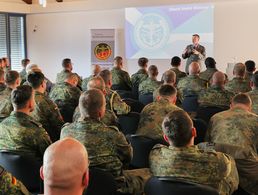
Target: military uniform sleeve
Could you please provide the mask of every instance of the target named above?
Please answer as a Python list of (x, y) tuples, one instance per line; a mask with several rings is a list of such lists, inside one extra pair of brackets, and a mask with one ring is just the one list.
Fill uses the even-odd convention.
[(124, 78), (126, 83), (130, 89), (131, 87), (132, 89), (132, 85), (129, 74), (126, 72), (125, 73)]
[(39, 133), (39, 135), (37, 135), (37, 144), (39, 152), (41, 156), (42, 158), (46, 149), (52, 142), (50, 139), (49, 135), (48, 134), (44, 128), (40, 128)]
[(131, 108), (130, 107), (130, 106), (126, 104), (126, 103), (122, 101), (119, 95), (118, 93), (117, 95), (116, 91), (113, 96), (113, 100), (111, 100), (112, 102), (110, 103), (114, 105), (112, 106), (115, 111), (117, 115), (125, 114), (129, 113)]

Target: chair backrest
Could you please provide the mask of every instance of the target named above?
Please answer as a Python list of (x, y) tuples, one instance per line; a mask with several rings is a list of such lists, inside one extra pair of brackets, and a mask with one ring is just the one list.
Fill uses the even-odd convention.
[(185, 96), (182, 103), (182, 108), (187, 112), (196, 112), (198, 108), (198, 100), (197, 102), (198, 96), (196, 95), (188, 95), (190, 96)]
[(142, 104), (146, 105), (153, 102), (153, 93), (149, 93), (145, 94), (140, 94), (139, 96), (139, 100)]
[(116, 182), (114, 178), (111, 173), (106, 172), (102, 170), (94, 168), (90, 168), (89, 173), (89, 178), (90, 178), (88, 187), (83, 194), (86, 195), (115, 195), (116, 193), (117, 187)]
[(163, 143), (162, 140), (154, 140), (150, 138), (144, 136), (138, 135), (126, 135), (127, 139), (131, 144), (133, 148), (133, 158), (130, 164), (131, 167), (134, 168), (148, 168), (149, 166), (149, 154), (154, 145), (158, 144), (159, 143)]
[(18, 154), (13, 152), (5, 151), (0, 151), (0, 164), (9, 172), (22, 182), (27, 188), (30, 192), (37, 193), (42, 193), (43, 185), (42, 186), (42, 181), (40, 178), (40, 171), (41, 163), (37, 160), (29, 156), (26, 156)]
[(127, 98), (133, 98), (133, 95), (131, 91), (121, 90), (116, 90), (116, 91), (122, 99)]
[(197, 110), (197, 115), (196, 117), (201, 119), (205, 121), (208, 124), (211, 117), (214, 115), (219, 112), (225, 111), (225, 110), (229, 109), (229, 107), (213, 106), (199, 106)]
[(145, 186), (145, 194), (148, 195), (159, 195), (157, 194), (164, 195), (219, 195), (219, 194), (216, 189), (213, 188), (208, 186), (198, 184), (185, 181), (177, 179), (166, 177), (159, 178), (157, 177), (151, 177), (147, 182)]
[(136, 131), (138, 127), (138, 125), (140, 118), (140, 114), (135, 112), (131, 112), (125, 115), (119, 115), (118, 118), (118, 122), (120, 126), (121, 130), (122, 131), (124, 135), (130, 134), (134, 134)]
[(197, 137), (194, 139), (194, 143), (195, 145), (199, 143), (204, 142), (204, 139), (206, 134), (207, 128), (207, 124), (204, 120), (200, 119), (191, 119), (193, 120), (193, 124), (196, 129), (197, 133)]
[(127, 98), (123, 99), (124, 102), (128, 104), (131, 108), (131, 112), (134, 112), (141, 113), (141, 112), (144, 107), (144, 105), (140, 102), (137, 100), (129, 98)]

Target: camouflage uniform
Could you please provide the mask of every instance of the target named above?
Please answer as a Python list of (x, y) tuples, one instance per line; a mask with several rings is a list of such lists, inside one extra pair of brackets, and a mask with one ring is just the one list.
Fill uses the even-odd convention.
[(142, 81), (139, 85), (139, 95), (150, 93), (153, 93), (156, 89), (160, 88), (159, 87), (162, 83), (156, 80), (152, 79), (148, 77), (146, 80)]
[(115, 67), (111, 69), (112, 77), (112, 84), (115, 85), (120, 86), (118, 87), (124, 90), (131, 90), (132, 86), (129, 75), (127, 72), (121, 69)]
[(238, 187), (239, 180), (235, 162), (230, 156), (219, 152), (211, 151), (205, 152), (197, 148), (197, 146), (183, 147), (163, 146), (165, 145), (155, 145), (150, 154), (150, 169), (154, 176), (170, 176), (192, 182), (210, 186), (218, 190), (219, 194), (227, 195), (228, 194), (232, 194)]
[[(44, 79), (46, 80), (46, 89), (45, 94), (48, 95), (49, 94), (51, 90), (54, 85), (49, 79), (45, 77)], [(29, 85), (30, 86), (29, 82), (26, 80), (26, 81), (21, 84), (23, 85)]]
[(49, 95), (50, 99), (56, 103), (62, 115), (65, 122), (71, 122), (72, 120), (73, 115), (74, 111), (77, 106), (79, 102), (79, 99), (81, 92), (79, 89), (80, 88), (75, 87), (68, 83), (64, 82), (62, 83), (56, 84), (51, 91)]
[(216, 68), (207, 68), (205, 71), (201, 72), (199, 76), (200, 76), (201, 79), (207, 81), (208, 83), (211, 79), (214, 73), (218, 71)]
[(3, 118), (9, 116), (12, 111), (13, 111), (13, 107), (11, 101), (11, 95), (12, 89), (8, 87), (6, 89), (0, 92), (0, 112), (1, 118)]
[(90, 76), (82, 80), (82, 86), (81, 84), (82, 90), (83, 91), (87, 91), (87, 85), (90, 80), (95, 76), (91, 75)]
[(0, 83), (0, 92), (4, 91), (6, 89), (6, 85), (4, 83)]
[[(105, 113), (104, 117), (100, 119), (102, 120), (99, 120), (105, 124), (105, 125), (110, 126), (117, 126), (118, 124), (116, 115), (111, 111), (110, 110), (106, 110)], [(80, 118), (80, 114), (79, 107), (77, 106), (73, 115), (73, 122), (78, 121)]]
[(124, 114), (128, 114), (130, 111), (130, 106), (126, 104), (126, 103), (121, 100), (121, 98), (118, 93), (106, 87), (106, 91), (107, 93), (105, 97), (106, 99), (106, 109), (111, 111), (118, 115)]
[(31, 194), (29, 192), (23, 184), (9, 173), (1, 166), (0, 167), (0, 194), (3, 195), (27, 195)]
[(40, 123), (36, 122), (33, 118), (26, 114), (21, 112), (17, 112), (13, 111), (10, 116), (0, 123), (0, 150), (14, 151), (18, 153), (26, 155), (30, 155), (38, 159), (42, 160), (45, 149), (52, 143), (47, 133)]
[(232, 108), (232, 109), (222, 112), (216, 114), (211, 118), (206, 134), (206, 141), (229, 144), (241, 147), (249, 148), (257, 153), (258, 145), (258, 116), (252, 113), (240, 108)]
[(186, 77), (188, 75), (184, 72), (180, 71), (177, 67), (172, 67), (174, 68), (169, 69), (175, 72), (176, 76), (176, 84), (178, 84), (179, 80), (182, 78)]
[(253, 72), (250, 72), (246, 71), (245, 76), (245, 80), (250, 81), (253, 75)]
[(237, 77), (234, 78), (227, 83), (226, 82), (225, 89), (227, 89), (227, 90), (232, 92), (236, 94), (237, 94), (241, 92), (244, 93), (252, 90), (250, 86), (250, 85), (249, 81), (242, 78), (235, 78)]
[(177, 87), (181, 94), (182, 94), (183, 98), (188, 95), (198, 95), (198, 94), (202, 89), (206, 89), (207, 87), (207, 82), (201, 79), (200, 78), (199, 76), (195, 75), (190, 75), (186, 77), (181, 79), (178, 84)]
[(252, 112), (253, 112), (258, 115), (258, 88), (256, 88), (251, 91), (247, 93), (250, 97), (252, 101)]
[(163, 135), (162, 126), (161, 128), (162, 122), (163, 120), (166, 115), (172, 111), (178, 110), (181, 109), (172, 104), (166, 99), (161, 99), (161, 100), (151, 103), (146, 106), (145, 106), (140, 115), (140, 119), (138, 127), (136, 134), (143, 135), (150, 138), (155, 139), (162, 139)]
[[(56, 81), (56, 83), (62, 83), (64, 82), (67, 75), (67, 74), (71, 73), (73, 73), (67, 70), (62, 70), (61, 72), (57, 74)], [(80, 76), (76, 73), (74, 74), (76, 74), (78, 78), (78, 82), (77, 86), (80, 88), (82, 85), (82, 80)]]
[(27, 79), (26, 78), (27, 76), (26, 69), (24, 69), (19, 73), (21, 80), (21, 86)]
[[(80, 120), (71, 124), (66, 125), (61, 132), (61, 139), (67, 137), (72, 137), (80, 141), (87, 149), (89, 157), (90, 163), (90, 167), (96, 167), (103, 170), (111, 173), (115, 177), (118, 182), (119, 186), (127, 189), (120, 189), (120, 191), (125, 192), (132, 192), (139, 187), (136, 185), (139, 184), (143, 190), (143, 186), (141, 182), (136, 182), (136, 180), (140, 180), (136, 177), (131, 180), (132, 174), (127, 172), (124, 176), (123, 173), (123, 166), (127, 164), (131, 161), (132, 157), (132, 148), (130, 144), (126, 140), (125, 136), (115, 128), (107, 126), (98, 120), (97, 119), (85, 118), (84, 120)], [(127, 185), (120, 185), (121, 184), (127, 183)]]
[(148, 74), (146, 70), (144, 69), (139, 69), (136, 73), (131, 76), (131, 80), (132, 86), (134, 86), (138, 88), (140, 83), (148, 78)]
[(198, 98), (198, 102), (200, 106), (216, 106), (229, 107), (232, 99), (234, 95), (235, 94), (231, 92), (224, 89), (224, 88), (214, 85), (205, 90), (202, 90), (199, 94)]
[(64, 123), (62, 117), (56, 104), (45, 95), (39, 92), (35, 91), (35, 101), (36, 103), (34, 111), (30, 115), (44, 126), (43, 127), (48, 133), (50, 137), (53, 142), (59, 140), (62, 126)]

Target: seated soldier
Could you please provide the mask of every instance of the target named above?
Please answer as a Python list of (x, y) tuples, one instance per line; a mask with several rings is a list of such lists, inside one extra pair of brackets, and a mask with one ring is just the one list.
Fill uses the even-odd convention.
[(16, 71), (9, 71), (5, 73), (5, 77), (4, 77), (6, 85), (7, 85), (6, 89), (0, 92), (0, 112), (1, 118), (8, 117), (13, 110), (13, 109), (11, 101), (11, 94), (12, 90), (16, 88), (16, 87), (20, 85), (20, 77), (18, 72)]
[(34, 120), (29, 114), (34, 110), (35, 105), (34, 94), (33, 90), (30, 86), (24, 85), (18, 87), (12, 91), (11, 96), (11, 100), (14, 110), (9, 117), (3, 120), (0, 124), (0, 150), (6, 150), (15, 152), (24, 155), (29, 155), (37, 159), (42, 160), (43, 156), (45, 150), (51, 143), (49, 136), (44, 128), (42, 128), (42, 125)]
[(183, 179), (183, 180), (196, 183), (210, 186), (218, 190), (219, 194), (232, 194), (237, 189), (239, 181), (238, 175), (234, 159), (228, 155), (210, 150), (211, 151), (205, 152), (197, 148), (194, 144), (194, 139), (196, 136), (196, 130), (193, 126), (193, 122), (186, 112), (182, 110), (177, 110), (170, 113), (165, 117), (162, 125), (162, 129), (164, 134), (164, 139), (168, 142), (170, 146), (160, 145), (155, 145), (150, 154), (150, 169), (154, 176), (169, 176), (174, 178)]
[(70, 138), (65, 138), (67, 139), (60, 140), (54, 143), (47, 148), (44, 154), (43, 166), (41, 167), (40, 172), (41, 177), (44, 181), (44, 191), (45, 195), (82, 195), (84, 189), (88, 186), (89, 180), (89, 172), (88, 168), (89, 164), (87, 151), (83, 145), (78, 141), (74, 139)]
[(234, 78), (228, 82), (225, 86), (225, 89), (234, 93), (237, 94), (241, 92), (244, 93), (250, 91), (251, 91), (251, 89), (249, 81), (244, 79), (245, 75), (246, 69), (245, 65), (241, 63), (237, 63), (234, 67), (233, 72)]
[(132, 86), (133, 86), (138, 89), (139, 85), (142, 81), (146, 80), (148, 76), (147, 70), (146, 70), (148, 65), (148, 61), (150, 60), (146, 59), (148, 58), (142, 57), (138, 59), (138, 65), (140, 68), (137, 72), (132, 75), (131, 78)]
[(210, 81), (214, 73), (218, 71), (216, 68), (216, 60), (215, 62), (214, 58), (210, 57), (207, 57), (205, 60), (206, 70), (200, 73), (200, 75), (199, 75), (201, 79), (205, 81), (209, 84), (210, 84)]
[(250, 81), (252, 77), (254, 72), (255, 72), (256, 68), (255, 67), (256, 65), (254, 61), (253, 60), (249, 60), (245, 62), (246, 70), (245, 76), (245, 80)]
[(39, 72), (30, 72), (27, 77), (28, 82), (31, 87), (35, 90), (35, 103), (36, 103), (34, 111), (30, 115), (44, 126), (43, 127), (48, 133), (50, 137), (53, 142), (59, 140), (60, 136), (61, 129), (64, 122), (57, 106), (49, 97), (45, 95), (46, 87), (46, 81), (44, 76), (43, 73)]
[(74, 111), (78, 104), (81, 91), (76, 87), (78, 82), (78, 77), (75, 73), (70, 73), (65, 75), (65, 80), (63, 83), (59, 83), (54, 86), (49, 95), (50, 99), (56, 103), (65, 122), (72, 122), (73, 115)]
[(71, 124), (64, 126), (61, 132), (61, 139), (67, 137), (72, 137), (80, 141), (87, 149), (89, 156), (90, 161), (91, 159), (90, 167), (95, 167), (111, 173), (115, 178), (117, 180), (120, 192), (133, 194), (142, 193), (145, 182), (149, 177), (148, 169), (144, 169), (125, 171), (122, 168), (132, 160), (132, 147), (126, 140), (125, 136), (114, 127), (108, 127), (99, 120), (105, 115), (105, 98), (102, 92), (97, 89), (91, 89), (82, 94), (79, 101), (79, 107), (81, 116), (79, 120)]
[(0, 165), (0, 194), (7, 195), (30, 195), (29, 191), (26, 188), (23, 184), (8, 172)]
[(232, 97), (233, 99), (234, 93), (224, 89), (225, 81), (225, 74), (221, 72), (218, 71), (214, 73), (212, 77), (212, 82), (210, 87), (201, 91), (198, 96), (198, 102), (200, 106), (219, 106), (229, 108)]
[(4, 75), (5, 75), (4, 71), (0, 69), (0, 92), (1, 92), (6, 89), (6, 83), (5, 85)]
[(21, 86), (26, 80), (27, 75), (26, 68), (27, 66), (30, 62), (30, 60), (26, 58), (27, 59), (23, 59), (21, 62), (21, 64), (23, 68), (21, 72), (18, 74), (20, 74), (21, 82)]
[(200, 66), (198, 62), (192, 62), (189, 67), (189, 74), (188, 76), (181, 79), (177, 85), (178, 89), (182, 95), (184, 100), (185, 95), (186, 96), (197, 96), (200, 91), (207, 88), (207, 82), (203, 80), (199, 77), (200, 70)]
[(82, 91), (86, 91), (87, 89), (87, 85), (90, 79), (93, 79), (91, 78), (95, 77), (100, 73), (101, 69), (100, 65), (96, 65), (98, 64), (94, 65), (93, 64), (92, 74), (88, 77), (84, 79), (83, 78), (82, 85)]
[(158, 94), (155, 102), (153, 102), (144, 107), (140, 115), (140, 119), (136, 133), (136, 134), (143, 135), (150, 138), (155, 139), (162, 139), (163, 135), (162, 131), (161, 124), (165, 116), (171, 111), (180, 109), (179, 107), (175, 106), (177, 90), (172, 86), (167, 84), (164, 85), (161, 85), (158, 89)]
[(131, 83), (129, 73), (123, 70), (122, 71), (123, 65), (123, 61), (122, 57), (118, 56), (114, 58), (114, 66), (111, 71), (112, 75), (112, 89), (117, 90), (126, 90), (130, 91), (132, 89), (132, 85)]
[(151, 65), (148, 69), (148, 78), (143, 81), (139, 84), (139, 95), (153, 93), (162, 83), (157, 80), (158, 72), (158, 70), (156, 66), (155, 65)]
[(252, 101), (252, 112), (253, 112), (258, 115), (258, 72), (257, 72), (252, 76), (251, 81), (251, 83), (252, 91), (246, 93), (250, 96), (250, 97)]
[[(107, 97), (105, 88), (105, 84), (103, 80), (100, 76), (96, 76), (89, 80), (87, 87), (88, 90), (93, 89), (98, 89), (102, 91), (105, 97)], [(115, 113), (110, 110), (109, 109), (108, 104), (106, 104), (106, 111), (104, 116), (100, 119), (101, 121), (102, 122), (108, 126), (117, 126), (117, 118), (115, 114)], [(79, 106), (77, 106), (74, 113), (73, 118), (73, 122), (77, 121), (81, 116), (80, 113)]]
[(179, 66), (180, 68), (181, 62), (181, 58), (177, 56), (174, 56), (171, 60), (171, 64), (172, 68), (170, 70), (174, 71), (176, 75), (176, 83), (177, 85), (180, 79), (187, 76), (188, 75), (184, 72), (180, 71)]

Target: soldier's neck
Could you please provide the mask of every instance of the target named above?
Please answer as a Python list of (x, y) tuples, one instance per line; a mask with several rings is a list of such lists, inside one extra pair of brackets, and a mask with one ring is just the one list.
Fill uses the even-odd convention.
[(14, 108), (15, 113), (16, 112), (20, 112), (25, 114), (30, 115), (30, 110), (26, 108), (20, 109), (18, 109)]

